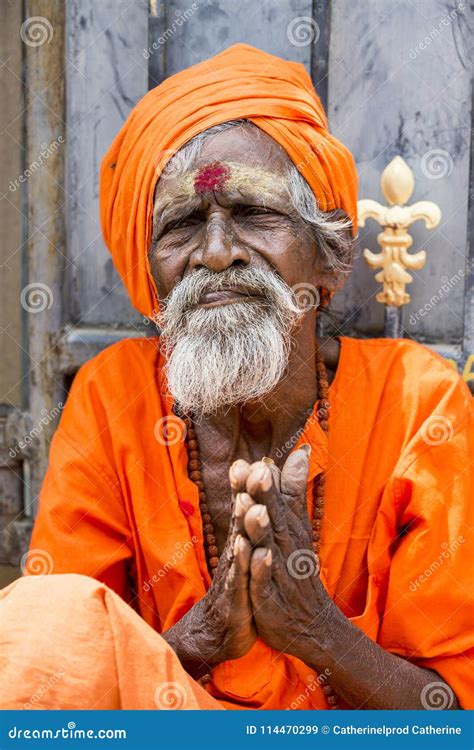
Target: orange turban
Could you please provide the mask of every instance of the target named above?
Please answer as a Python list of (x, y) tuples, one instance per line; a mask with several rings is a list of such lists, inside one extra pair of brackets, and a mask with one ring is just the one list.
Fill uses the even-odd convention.
[(237, 44), (214, 57), (174, 75), (147, 93), (132, 111), (102, 161), (100, 180), (100, 207), (103, 236), (134, 306), (144, 315), (151, 316), (157, 308), (158, 300), (148, 261), (148, 251), (151, 240), (154, 190), (161, 171), (172, 155), (195, 135), (215, 125), (229, 120), (247, 118), (282, 146), (312, 188), (321, 210), (344, 209), (352, 221), (354, 235), (356, 231), (357, 174), (352, 154), (329, 132), (325, 113), (307, 72), (301, 64), (286, 61), (245, 44)]

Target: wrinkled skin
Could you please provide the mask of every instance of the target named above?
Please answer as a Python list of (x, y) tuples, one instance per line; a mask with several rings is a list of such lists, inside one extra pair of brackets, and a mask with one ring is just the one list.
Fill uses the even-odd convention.
[[(279, 461), (277, 449), (302, 428), (317, 397), (314, 361), (317, 344), (321, 349), (331, 381), (337, 368), (339, 349), (338, 341), (316, 342), (316, 309), (310, 309), (295, 334), (287, 374), (274, 392), (260, 402), (241, 405), (204, 419), (195, 425), (200, 447), (206, 495), (221, 555), (219, 567), (207, 593), (179, 622), (163, 634), (191, 675), (197, 679), (221, 662), (245, 655), (258, 637), (276, 650), (294, 655), (321, 673), (328, 668), (333, 689), (351, 706), (369, 709), (420, 709), (422, 688), (441, 677), (385, 651), (352, 625), (328, 596), (317, 574), (300, 578), (290, 574), (291, 553), (305, 549), (311, 556), (311, 529), (306, 509), (307, 453), (302, 449)], [(263, 206), (256, 189), (253, 195), (246, 189), (192, 197), (180, 193), (180, 179), (172, 177), (158, 184), (156, 193), (155, 226), (149, 259), (160, 298), (166, 297), (178, 279), (204, 266), (217, 274), (232, 266), (252, 266), (276, 271), (289, 286), (304, 282), (334, 291), (341, 286), (341, 278), (323, 264), (314, 238), (294, 212), (287, 198), (278, 192)], [(195, 167), (216, 161), (237, 162), (281, 176), (288, 162), (284, 151), (265, 134), (243, 126), (218, 134), (207, 141)], [(263, 455), (275, 459), (275, 463), (261, 462)], [(222, 491), (231, 484), (232, 494)]]
[(312, 530), (307, 511), (306, 490), (308, 467), (308, 455), (302, 450), (298, 450), (289, 456), (281, 472), (274, 466), (257, 464), (248, 468), (246, 488), (255, 503), (247, 512), (244, 519), (245, 530), (254, 550), (252, 554), (250, 566), (250, 598), (257, 631), (260, 637), (275, 650), (291, 654), (303, 659), (309, 654), (313, 641), (313, 634), (318, 625), (326, 616), (328, 606), (332, 605), (318, 575), (318, 561), (312, 550)]
[(245, 537), (244, 520), (246, 511), (254, 502), (249, 498), (242, 500), (241, 494), (245, 489), (245, 480), (248, 472), (246, 463), (243, 472), (236, 466), (231, 480), (233, 493), (233, 509), (227, 539), (209, 591), (179, 622), (164, 635), (177, 653), (187, 671), (196, 677), (203, 676), (214, 666), (225, 660), (235, 659), (245, 655), (256, 641), (257, 634), (253, 618), (249, 587), (250, 575), (250, 563), (252, 551), (250, 541)]

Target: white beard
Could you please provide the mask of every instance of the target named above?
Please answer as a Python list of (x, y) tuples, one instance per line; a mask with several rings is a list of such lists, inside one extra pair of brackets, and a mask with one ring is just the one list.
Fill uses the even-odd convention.
[[(261, 398), (275, 389), (285, 373), (288, 363), (293, 333), (302, 316), (292, 291), (276, 274), (255, 269), (230, 269), (218, 274), (201, 269), (182, 280), (165, 300), (158, 321), (167, 357), (166, 374), (170, 393), (183, 411), (197, 417)], [(209, 308), (194, 307), (204, 293), (236, 286), (241, 286), (264, 297), (251, 299)]]

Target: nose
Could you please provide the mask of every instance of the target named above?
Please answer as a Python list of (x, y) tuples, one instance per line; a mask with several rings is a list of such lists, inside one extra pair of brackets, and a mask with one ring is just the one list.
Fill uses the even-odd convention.
[(242, 243), (237, 241), (232, 228), (230, 218), (221, 213), (214, 213), (207, 220), (201, 245), (195, 252), (190, 261), (190, 265), (193, 270), (203, 267), (215, 273), (220, 273), (233, 266), (247, 266), (251, 260), (248, 250)]

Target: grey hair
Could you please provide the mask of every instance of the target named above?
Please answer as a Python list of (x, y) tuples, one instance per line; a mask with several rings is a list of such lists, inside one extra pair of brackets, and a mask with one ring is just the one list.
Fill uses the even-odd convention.
[[(341, 218), (338, 211), (324, 212), (319, 209), (313, 192), (303, 176), (288, 157), (289, 164), (285, 176), (286, 183), (291, 201), (297, 213), (313, 234), (323, 259), (329, 269), (341, 274), (346, 274), (350, 271), (353, 252), (354, 243), (351, 231), (351, 221), (347, 218)], [(249, 127), (258, 127), (250, 121), (245, 119), (237, 119), (216, 125), (196, 135), (171, 158), (163, 171), (164, 176), (169, 171), (182, 173), (191, 170), (201, 152), (204, 142), (210, 137), (234, 127), (245, 125)]]

